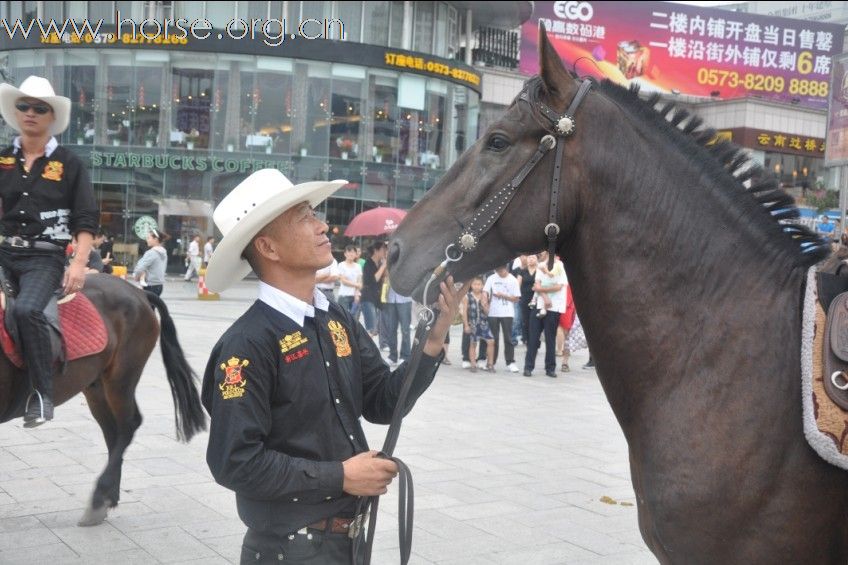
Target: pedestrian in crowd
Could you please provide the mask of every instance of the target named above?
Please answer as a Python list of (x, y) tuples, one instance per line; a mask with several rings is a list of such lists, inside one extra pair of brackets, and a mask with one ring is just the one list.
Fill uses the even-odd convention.
[[(92, 241), (97, 230), (99, 214), (89, 176), (84, 164), (74, 153), (58, 143), (56, 137), (66, 129), (70, 120), (71, 103), (68, 98), (56, 95), (50, 82), (43, 77), (29, 76), (18, 88), (6, 83), (0, 84), (0, 113), (8, 126), (19, 133), (0, 153), (0, 198), (2, 202), (0, 225), (4, 238), (0, 247), (0, 265), (19, 286), (19, 292), (11, 314), (18, 326), (22, 353), (27, 369), (31, 391), (24, 409), (24, 427), (35, 427), (53, 418), (53, 366), (54, 354), (51, 350), (49, 324), (43, 312), (54, 293), (60, 287), (65, 295), (83, 290)], [(65, 270), (65, 249), (72, 239), (76, 241), (77, 255)]]
[(362, 270), (360, 266), (356, 261), (356, 248), (352, 244), (345, 247), (345, 261), (338, 264), (339, 282), (338, 303), (349, 311), (355, 320), (358, 320), (361, 300), (360, 291), (362, 287)]
[(112, 256), (113, 243), (108, 237), (107, 233), (103, 229), (99, 229), (93, 241), (93, 247), (97, 250), (102, 266), (102, 272), (109, 274), (112, 274), (112, 267), (111, 263), (113, 259)]
[(184, 280), (187, 282), (191, 281), (195, 275), (199, 276), (202, 265), (202, 259), (200, 247), (201, 238), (199, 235), (195, 235), (189, 245), (187, 256), (188, 265)]
[(558, 356), (562, 356), (561, 372), (570, 372), (570, 367), (568, 363), (570, 356), (573, 351), (570, 346), (569, 335), (574, 323), (576, 312), (573, 302), (570, 285), (566, 285), (566, 309), (560, 316), (556, 342)]
[[(102, 273), (104, 266), (99, 254), (92, 244), (92, 246), (89, 252), (89, 258), (86, 264), (85, 274), (95, 274)], [(74, 240), (66, 249), (65, 267), (66, 269), (75, 261), (78, 245)]]
[[(487, 295), (483, 290), (484, 283), (482, 277), (472, 279), (471, 286), (462, 301), (460, 308), (465, 334), (469, 335), (468, 359), (475, 359), (477, 355), (476, 349), (478, 341), (484, 341), (487, 345), (487, 362), (484, 368), (489, 372), (495, 372), (494, 365), (494, 339), (488, 324), (489, 300)], [(472, 373), (476, 372), (478, 368), (476, 364), (472, 363), (469, 368)]]
[(532, 289), (535, 283), (536, 272), (537, 268), (537, 255), (528, 255), (526, 258), (526, 267), (521, 268), (516, 277), (519, 283), (521, 293), (521, 297), (519, 302), (521, 314), (521, 322), (522, 326), (521, 330), (522, 340), (525, 345), (529, 344), (529, 326), (530, 316), (535, 313), (530, 309), (530, 303), (534, 293)]
[(151, 229), (146, 238), (148, 248), (134, 268), (133, 276), (145, 290), (161, 297), (164, 285), (167, 262), (167, 251), (162, 245), (170, 236), (155, 229)]
[(207, 266), (209, 262), (214, 251), (214, 247), (215, 239), (214, 237), (208, 237), (204, 247), (203, 262), (203, 266)]
[(831, 222), (829, 217), (826, 214), (821, 216), (820, 222), (817, 228), (817, 230), (821, 236), (825, 238), (829, 241), (833, 241), (835, 232), (835, 224)]
[(358, 497), (384, 495), (397, 470), (396, 464), (370, 451), (359, 418), (384, 425), (390, 422), (404, 379), (413, 383), (405, 408), (407, 412), (432, 381), (442, 356), (442, 344), (465, 288), (455, 289), (451, 278), (441, 284), (439, 315), (425, 344), (417, 374), (405, 375), (406, 366), (390, 372), (372, 340), (346, 310), (315, 289), (315, 272), (332, 261), (326, 223), (316, 217), (313, 208), (343, 185), (346, 181), (312, 182), (293, 186), (279, 170), (269, 169), (257, 171), (237, 186), (215, 210), (214, 217), (223, 237), (210, 262), (207, 279), (210, 290), (220, 293), (253, 269), (260, 278), (258, 300), (226, 332), (212, 350), (203, 379), (202, 402), (211, 416), (207, 461), (214, 479), (235, 492), (239, 516), (246, 526), (240, 563), (293, 563), (350, 564), (353, 558), (351, 525), (367, 518), (354, 516)]
[(535, 360), (540, 344), (543, 333), (545, 341), (545, 368), (546, 376), (556, 378), (556, 334), (561, 313), (565, 311), (566, 303), (565, 299), (567, 280), (562, 262), (557, 259), (554, 263), (553, 268), (548, 271), (547, 264), (547, 252), (542, 252), (538, 257), (538, 268), (536, 272), (536, 279), (532, 290), (546, 298), (547, 305), (544, 316), (530, 316), (529, 339), (525, 357), (524, 376), (530, 377), (535, 367)]
[(381, 306), (380, 297), (382, 286), (382, 281), (387, 269), (386, 257), (388, 245), (384, 242), (380, 241), (372, 244), (368, 258), (363, 269), (363, 285), (361, 293), (361, 306), (365, 326), (369, 334), (374, 337), (378, 336), (378, 310)]
[(491, 356), (493, 366), (497, 361), (499, 350), (499, 336), (503, 334), (505, 363), (509, 371), (515, 373), (519, 372), (514, 357), (514, 346), (512, 342), (512, 331), (515, 305), (520, 300), (520, 290), (517, 280), (508, 270), (508, 265), (496, 268), (495, 273), (488, 277), (484, 286), (484, 291), (489, 298), (488, 322), (493, 338), (494, 350)]
[[(513, 303), (514, 312), (513, 317), (513, 327), (511, 337), (513, 346), (517, 346), (520, 342), (526, 346), (526, 342), (522, 341), (522, 332), (523, 320), (521, 303), (520, 299)], [(521, 255), (513, 261), (512, 267), (510, 271), (518, 283), (520, 288), (520, 276), (522, 269), (526, 269), (527, 263), (527, 255)]]
[[(398, 295), (388, 282), (387, 299), (383, 306), (384, 318), (386, 322), (387, 344), (389, 348), (388, 357), (392, 367), (409, 359), (411, 348), (410, 330), (412, 310), (412, 298)], [(400, 330), (401, 336), (400, 350), (398, 352), (398, 330)]]
[(334, 257), (331, 264), (317, 271), (315, 279), (316, 287), (331, 301), (335, 301), (334, 292), (336, 282), (339, 282), (340, 277), (337, 260)]

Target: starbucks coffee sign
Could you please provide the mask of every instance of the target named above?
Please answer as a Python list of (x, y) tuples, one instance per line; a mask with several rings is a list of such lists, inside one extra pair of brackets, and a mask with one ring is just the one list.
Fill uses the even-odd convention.
[(95, 168), (133, 169), (140, 168), (185, 171), (232, 173), (246, 173), (268, 168), (274, 168), (284, 172), (288, 171), (289, 163), (285, 161), (258, 159), (243, 159), (225, 158), (208, 155), (133, 153), (129, 152), (108, 152), (94, 151), (90, 154), (91, 166)]

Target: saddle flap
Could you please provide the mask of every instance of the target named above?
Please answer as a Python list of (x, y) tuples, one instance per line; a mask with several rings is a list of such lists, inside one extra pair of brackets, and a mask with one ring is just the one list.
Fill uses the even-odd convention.
[(826, 323), (827, 327), (826, 331), (829, 336), (829, 345), (834, 355), (844, 362), (848, 362), (848, 292), (843, 292), (837, 296), (831, 303), (828, 313)]
[[(844, 292), (848, 291), (848, 276), (817, 271), (816, 273), (817, 291), (817, 297), (825, 312), (829, 312), (831, 304), (838, 295)], [(842, 264), (836, 272), (838, 273), (842, 270)]]

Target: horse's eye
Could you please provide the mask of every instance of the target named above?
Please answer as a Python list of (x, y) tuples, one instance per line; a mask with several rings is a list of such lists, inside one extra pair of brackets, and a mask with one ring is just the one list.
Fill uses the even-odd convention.
[(510, 146), (510, 142), (507, 138), (502, 135), (495, 134), (490, 137), (487, 143), (487, 148), (494, 151), (502, 151), (506, 149)]

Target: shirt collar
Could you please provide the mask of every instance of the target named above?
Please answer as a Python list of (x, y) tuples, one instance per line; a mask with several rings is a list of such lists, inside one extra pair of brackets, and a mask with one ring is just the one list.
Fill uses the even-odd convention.
[(266, 304), (290, 319), (303, 328), (305, 317), (315, 318), (315, 308), (327, 312), (329, 308), (329, 301), (325, 295), (316, 288), (313, 291), (313, 304), (309, 304), (292, 295), (261, 281), (259, 282), (259, 300)]
[[(49, 140), (45, 146), (45, 157), (50, 157), (54, 150), (58, 147), (58, 143), (55, 137), (51, 136), (50, 140)], [(16, 136), (13, 140), (14, 153), (18, 154), (16, 153), (21, 149), (20, 136)]]

